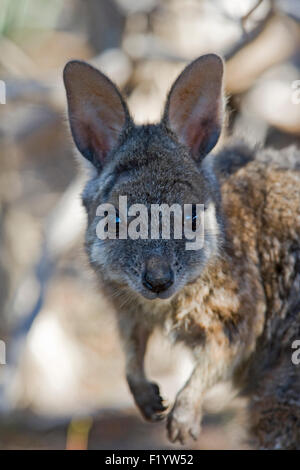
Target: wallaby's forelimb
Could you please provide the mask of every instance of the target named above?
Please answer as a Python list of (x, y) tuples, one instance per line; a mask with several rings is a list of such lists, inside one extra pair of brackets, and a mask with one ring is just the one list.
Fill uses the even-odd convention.
[(167, 425), (169, 438), (174, 443), (177, 439), (183, 444), (191, 437), (196, 440), (198, 437), (201, 429), (202, 411), (203, 400), (205, 394), (210, 388), (221, 380), (226, 378), (226, 374), (229, 368), (225, 357), (220, 361), (211, 350), (211, 353), (205, 354), (204, 352), (196, 355), (196, 364), (189, 378), (176, 397), (174, 405), (168, 417), (168, 421)]
[(136, 403), (144, 417), (148, 420), (154, 421), (162, 419), (164, 417), (163, 413), (166, 408), (163, 404), (158, 385), (147, 380), (144, 368), (144, 359), (148, 340), (151, 333), (150, 329), (138, 322), (131, 316), (124, 322), (125, 313), (119, 320), (120, 331), (126, 358), (126, 374), (128, 385)]

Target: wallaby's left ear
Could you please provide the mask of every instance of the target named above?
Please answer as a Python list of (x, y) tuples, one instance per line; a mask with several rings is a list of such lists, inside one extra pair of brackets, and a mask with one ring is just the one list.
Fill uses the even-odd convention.
[(117, 146), (122, 129), (131, 122), (127, 107), (120, 93), (116, 87), (106, 76), (96, 69), (85, 62), (77, 61), (72, 61), (67, 63), (64, 70), (64, 81), (67, 95), (69, 118), (72, 134), (77, 147), (84, 157), (91, 161), (96, 168), (101, 169), (107, 161), (110, 151)]
[(194, 159), (198, 161), (211, 151), (217, 142), (221, 131), (223, 118), (223, 92), (222, 88), (223, 66), (222, 58), (214, 54), (209, 54), (200, 57), (185, 68), (173, 85), (169, 93), (162, 122), (176, 134), (180, 142), (186, 145), (189, 149)]

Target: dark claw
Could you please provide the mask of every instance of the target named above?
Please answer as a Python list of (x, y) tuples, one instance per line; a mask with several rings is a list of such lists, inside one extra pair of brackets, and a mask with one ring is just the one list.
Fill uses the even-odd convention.
[(154, 383), (146, 382), (136, 388), (131, 384), (131, 390), (135, 398), (135, 400), (145, 419), (153, 422), (163, 420), (165, 417), (165, 411), (167, 410), (167, 406), (165, 406), (163, 398), (160, 396), (159, 389), (158, 385)]
[(158, 385), (155, 383), (151, 383), (151, 385), (153, 389), (154, 393), (160, 397), (160, 391)]
[(167, 408), (162, 403), (162, 401), (151, 404), (149, 405), (148, 405), (142, 409), (143, 415), (144, 413), (145, 418), (151, 421), (158, 421), (163, 420), (165, 417), (164, 411), (165, 412)]

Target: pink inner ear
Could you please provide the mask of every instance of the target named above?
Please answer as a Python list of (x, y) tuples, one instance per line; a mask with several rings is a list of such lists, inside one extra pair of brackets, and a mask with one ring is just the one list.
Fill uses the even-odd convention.
[(184, 126), (180, 132), (180, 140), (191, 149), (193, 156), (196, 156), (201, 148), (205, 148), (210, 138), (210, 136), (213, 137), (217, 129), (220, 118), (218, 114), (220, 110), (218, 99), (213, 107), (206, 98), (201, 97), (196, 100), (194, 106), (190, 112), (190, 115), (186, 117)]
[(118, 140), (126, 123), (126, 119), (130, 120), (126, 105), (114, 84), (104, 75), (89, 65), (85, 63), (77, 61), (72, 61), (66, 65), (64, 73), (64, 79), (67, 93), (70, 122), (74, 139), (79, 151), (97, 167), (99, 163), (103, 164), (108, 153), (118, 144)]
[(190, 95), (186, 93), (186, 102), (182, 101), (182, 93), (177, 104), (175, 99), (172, 103), (173, 107), (170, 111), (170, 120), (172, 124), (172, 129), (177, 135), (180, 141), (188, 147), (191, 151), (192, 155), (196, 157), (201, 149), (206, 147), (211, 135), (215, 134), (217, 125), (220, 118), (218, 115), (219, 108), (218, 104), (220, 100), (216, 100), (216, 106), (214, 107), (209, 103), (206, 98), (193, 96), (193, 100), (190, 99)]
[(102, 133), (98, 131), (94, 131), (89, 127), (88, 131), (89, 135), (89, 140), (91, 143), (91, 148), (95, 150), (94, 151), (98, 159), (103, 163), (105, 159), (105, 157), (108, 152), (110, 148), (108, 140), (103, 132)]
[(75, 129), (74, 136), (75, 141), (79, 149), (83, 154), (86, 152), (90, 153), (102, 164), (104, 163), (105, 157), (110, 150), (110, 146), (108, 137), (101, 127), (94, 121), (83, 121), (73, 118), (71, 125), (72, 129)]
[(192, 154), (195, 156), (201, 144), (206, 137), (207, 135), (207, 128), (203, 127), (203, 123), (201, 123), (201, 118), (199, 121), (195, 120), (195, 122), (190, 124), (185, 130), (184, 132), (183, 139), (183, 143), (187, 145), (191, 150)]
[(116, 145), (124, 123), (124, 115), (117, 112), (119, 110), (111, 109), (106, 105), (96, 105), (87, 101), (84, 108), (80, 111), (80, 117), (77, 117), (76, 135), (82, 149), (88, 149), (99, 162), (104, 163), (107, 153)]
[(166, 107), (165, 115), (169, 127), (177, 136), (180, 141), (188, 147), (194, 157), (201, 156), (210, 151), (217, 141), (220, 131), (222, 123), (222, 82), (223, 66), (220, 58), (212, 54), (206, 56), (202, 56), (187, 67), (178, 78), (172, 87)]

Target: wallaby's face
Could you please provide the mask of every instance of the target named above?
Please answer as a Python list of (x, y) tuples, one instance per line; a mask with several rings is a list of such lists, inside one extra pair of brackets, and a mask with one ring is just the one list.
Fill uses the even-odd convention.
[[(70, 125), (75, 143), (83, 156), (91, 162), (95, 170), (83, 193), (83, 202), (88, 214), (87, 247), (90, 260), (103, 279), (127, 287), (149, 299), (169, 297), (199, 276), (207, 263), (216, 255), (222, 230), (218, 185), (211, 168), (210, 157), (205, 157), (215, 145), (220, 134), (222, 119), (222, 61), (216, 55), (208, 55), (200, 58), (187, 67), (174, 84), (169, 94), (162, 122), (156, 125), (135, 126), (130, 116), (125, 103), (115, 86), (100, 72), (82, 62), (71, 62), (65, 67), (64, 77), (68, 98)], [(153, 239), (150, 232), (151, 208), (156, 204), (179, 205), (182, 210), (182, 238), (175, 237), (171, 225), (170, 238)], [(134, 204), (143, 204), (149, 215), (149, 237), (133, 239), (129, 236), (120, 239), (120, 232), (124, 217), (119, 208), (120, 196), (126, 196), (128, 210)], [(185, 219), (192, 216), (185, 214), (185, 204), (204, 204), (203, 232), (204, 242), (200, 249), (186, 249), (187, 240), (184, 235)], [(113, 222), (117, 232), (116, 236), (100, 239), (97, 235), (97, 227), (101, 218), (97, 212), (98, 206), (108, 203), (117, 209)], [(127, 213), (126, 227), (133, 220), (132, 213)], [(198, 216), (192, 212), (193, 220)]]

